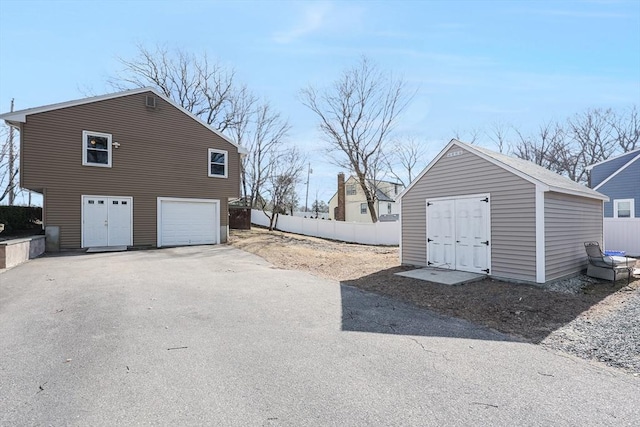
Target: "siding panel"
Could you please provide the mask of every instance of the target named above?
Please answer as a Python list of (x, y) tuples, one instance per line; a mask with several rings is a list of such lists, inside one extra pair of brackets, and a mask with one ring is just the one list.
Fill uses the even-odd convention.
[(604, 205), (604, 217), (613, 218), (613, 201), (616, 199), (634, 199), (634, 203), (635, 217), (640, 218), (640, 160), (637, 160), (598, 189), (598, 191), (608, 196), (611, 200)]
[[(156, 109), (145, 108), (145, 96), (152, 93), (141, 93), (32, 115), (22, 127), (21, 159), (23, 163), (21, 182), (24, 187), (46, 193), (44, 221), (46, 225), (60, 226), (61, 248), (79, 248), (81, 244), (81, 195), (133, 196), (134, 246), (156, 245), (156, 201), (158, 196), (218, 199), (221, 201), (221, 227), (228, 224), (227, 198), (239, 196), (240, 159), (237, 148), (160, 98)], [(111, 168), (82, 166), (82, 130), (110, 133), (114, 142), (119, 142), (121, 147), (113, 149)], [(210, 147), (228, 151), (228, 179), (212, 178), (207, 175), (207, 151)]]
[(431, 198), (455, 196), (483, 193), (491, 193), (491, 251), (492, 274), (496, 276), (522, 280), (535, 281), (535, 185), (459, 147), (453, 146), (450, 151), (463, 151), (462, 155), (450, 157), (443, 156), (402, 198), (402, 263), (426, 267), (426, 199)]
[(637, 151), (629, 152), (599, 165), (594, 166), (590, 173), (590, 185), (592, 188), (598, 185), (621, 167), (638, 155)]
[(545, 245), (546, 281), (553, 280), (573, 274), (585, 268), (587, 264), (586, 253), (584, 247), (584, 241), (597, 241), (602, 244), (603, 239), (602, 230), (602, 201), (587, 199), (559, 193), (550, 192), (545, 194)]

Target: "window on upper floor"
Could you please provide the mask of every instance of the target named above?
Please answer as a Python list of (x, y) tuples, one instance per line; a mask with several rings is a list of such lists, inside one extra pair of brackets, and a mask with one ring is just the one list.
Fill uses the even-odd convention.
[(228, 178), (228, 152), (224, 150), (212, 149), (208, 149), (208, 177), (215, 177)]
[(387, 212), (388, 214), (392, 214), (392, 205), (391, 203), (387, 203)]
[(361, 203), (360, 206), (360, 210), (361, 214), (367, 214), (367, 203)]
[(613, 201), (614, 213), (614, 218), (632, 218), (635, 216), (634, 207), (634, 199), (617, 199)]
[(356, 195), (357, 191), (356, 186), (356, 184), (350, 184), (346, 186), (346, 195)]
[(112, 163), (112, 135), (105, 133), (89, 131), (82, 131), (82, 144), (83, 148), (82, 159), (82, 164), (86, 166), (111, 167)]

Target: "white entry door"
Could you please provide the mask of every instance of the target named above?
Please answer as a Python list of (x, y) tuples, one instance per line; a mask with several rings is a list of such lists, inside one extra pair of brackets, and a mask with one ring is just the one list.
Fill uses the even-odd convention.
[(490, 204), (488, 195), (479, 195), (448, 199), (427, 200), (427, 257), (428, 265), (465, 271), (490, 273)]
[(133, 202), (131, 197), (89, 196), (82, 196), (82, 247), (128, 246), (132, 246), (132, 206)]

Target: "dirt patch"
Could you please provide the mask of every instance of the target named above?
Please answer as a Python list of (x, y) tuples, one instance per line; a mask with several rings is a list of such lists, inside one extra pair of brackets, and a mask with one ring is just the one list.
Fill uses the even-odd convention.
[[(556, 329), (590, 308), (605, 311), (628, 297), (629, 292), (616, 292), (627, 283), (620, 282), (615, 288), (608, 283), (595, 283), (576, 294), (549, 291), (536, 286), (511, 283), (489, 279), (460, 286), (446, 286), (420, 280), (394, 275), (398, 272), (410, 270), (415, 267), (399, 266), (398, 247), (370, 246), (331, 241), (276, 231), (272, 232), (257, 228), (250, 230), (232, 230), (229, 242), (234, 246), (260, 256), (281, 268), (302, 270), (352, 286), (386, 295), (449, 315), (463, 318), (534, 341), (539, 341)], [(631, 285), (634, 289), (638, 287), (637, 281)]]
[(271, 232), (254, 226), (251, 230), (231, 230), (229, 243), (238, 248), (259, 255), (280, 268), (304, 270), (316, 275), (338, 281), (356, 279), (380, 270), (399, 265), (398, 247), (370, 246), (331, 241), (317, 238), (276, 231)]
[[(540, 343), (556, 331), (577, 319), (596, 319), (605, 318), (626, 304), (640, 300), (636, 297), (640, 292), (640, 280), (632, 281), (628, 287), (624, 280), (612, 287), (610, 282), (600, 282), (584, 277), (575, 278), (564, 292), (550, 290), (531, 285), (512, 283), (488, 279), (459, 286), (448, 286), (395, 275), (398, 272), (415, 268), (399, 265), (398, 247), (369, 246), (339, 242), (275, 231), (271, 233), (258, 227), (251, 230), (232, 230), (229, 241), (231, 245), (263, 257), (279, 268), (304, 270), (322, 277), (339, 281), (343, 284), (378, 293), (447, 315), (465, 319), (521, 338), (530, 342)], [(584, 283), (584, 287), (574, 286), (576, 281)]]

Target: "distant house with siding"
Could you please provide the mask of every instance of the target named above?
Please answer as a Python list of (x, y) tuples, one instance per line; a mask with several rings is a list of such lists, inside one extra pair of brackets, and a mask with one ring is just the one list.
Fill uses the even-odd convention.
[(604, 203), (604, 216), (608, 218), (640, 218), (640, 148), (586, 167), (590, 173), (589, 186), (595, 190), (609, 196), (610, 201)]
[[(371, 217), (366, 197), (356, 177), (350, 176), (347, 180), (342, 183), (338, 182), (338, 190), (329, 201), (329, 215), (330, 219), (348, 222), (356, 222), (371, 223)], [(397, 216), (399, 213), (399, 206), (396, 202), (396, 197), (405, 187), (400, 183), (382, 180), (376, 180), (374, 184), (370, 182), (370, 186), (375, 195), (376, 199), (374, 205), (378, 218), (395, 216), (397, 222)], [(340, 202), (344, 204), (344, 219), (338, 214)], [(344, 179), (344, 175), (339, 174), (338, 180)], [(340, 197), (341, 190), (344, 198)]]
[(428, 266), (483, 273), (495, 277), (519, 281), (543, 283), (575, 274), (586, 268), (584, 241), (603, 241), (603, 203), (608, 197), (593, 190), (532, 163), (453, 139), (399, 196), (401, 207), (401, 263), (407, 265)]
[(623, 250), (629, 255), (640, 256), (640, 149), (636, 149), (623, 154), (592, 165), (588, 166), (590, 187), (608, 196), (611, 200), (604, 203), (604, 248), (611, 250)]

